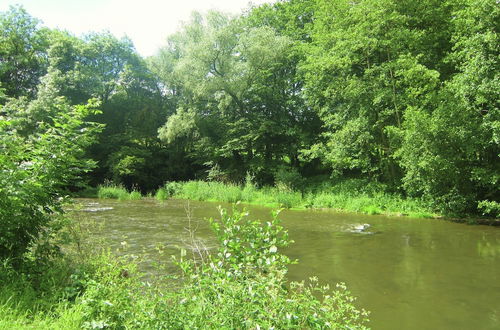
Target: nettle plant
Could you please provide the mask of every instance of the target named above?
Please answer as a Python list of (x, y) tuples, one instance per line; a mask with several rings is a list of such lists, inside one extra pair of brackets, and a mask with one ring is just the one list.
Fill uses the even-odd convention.
[(294, 262), (279, 251), (292, 243), (278, 218), (279, 212), (274, 212), (271, 221), (265, 222), (248, 220), (248, 212), (233, 208), (231, 213), (220, 207), (220, 220), (209, 220), (219, 244), (216, 253), (198, 254), (202, 258), (186, 259), (186, 251), (181, 252), (181, 259), (176, 261), (185, 275), (185, 283), (180, 291), (170, 297), (168, 305), (168, 321), (170, 326), (196, 328), (337, 328), (364, 329), (368, 313), (355, 307), (353, 298), (342, 283), (333, 291), (327, 286), (320, 286), (317, 278), (310, 278), (308, 282), (288, 282), (286, 278), (287, 266)]

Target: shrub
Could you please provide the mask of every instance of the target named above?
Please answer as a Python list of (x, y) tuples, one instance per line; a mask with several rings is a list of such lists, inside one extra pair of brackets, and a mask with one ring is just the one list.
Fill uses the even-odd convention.
[(160, 201), (167, 200), (170, 196), (165, 189), (162, 188), (164, 187), (161, 187), (156, 191), (155, 195), (155, 199), (160, 200)]
[(219, 221), (211, 220), (210, 222), (219, 242), (219, 247), (216, 253), (199, 262), (181, 259), (178, 263), (184, 273), (186, 281), (181, 290), (168, 298), (168, 307), (161, 310), (167, 314), (168, 325), (174, 328), (340, 328), (364, 329), (367, 313), (356, 309), (353, 304), (354, 300), (342, 284), (332, 293), (328, 287), (320, 287), (316, 278), (310, 278), (310, 284), (292, 282), (288, 285), (285, 276), (290, 259), (279, 252), (280, 248), (288, 246), (291, 242), (287, 234), (280, 225), (276, 213), (270, 222), (250, 221), (246, 218), (247, 213), (234, 209), (231, 215), (221, 208)]
[(138, 200), (142, 198), (142, 194), (137, 190), (133, 190), (129, 193), (123, 186), (110, 184), (106, 184), (98, 187), (98, 198), (103, 199), (107, 199), (130, 200)]
[(182, 189), (182, 183), (176, 182), (166, 182), (163, 186), (158, 189), (155, 195), (155, 198), (159, 200), (165, 200), (175, 195), (180, 193)]
[(484, 216), (485, 215), (489, 215), (498, 218), (500, 217), (500, 204), (499, 202), (484, 200), (478, 203), (478, 209), (482, 211)]
[(142, 197), (142, 195), (140, 191), (135, 190), (131, 191), (128, 195), (128, 199), (131, 200), (140, 200)]
[[(0, 122), (0, 228), (0, 259), (13, 258), (19, 261), (27, 250), (42, 235), (51, 235), (58, 229), (55, 221), (57, 213), (61, 215), (66, 186), (75, 183), (79, 174), (93, 167), (94, 162), (82, 158), (85, 147), (92, 143), (100, 126), (84, 122), (84, 118), (92, 112), (89, 107), (81, 106), (71, 107), (61, 99), (55, 98), (34, 100), (24, 108), (12, 103), (1, 110), (8, 114)], [(53, 119), (35, 124), (36, 129), (32, 128), (28, 130), (27, 126), (32, 125), (30, 114), (34, 107), (52, 110)]]
[(302, 190), (304, 185), (304, 180), (300, 173), (298, 172), (297, 168), (289, 166), (282, 166), (284, 165), (278, 167), (274, 174), (275, 184), (277, 186), (283, 186), (291, 190)]

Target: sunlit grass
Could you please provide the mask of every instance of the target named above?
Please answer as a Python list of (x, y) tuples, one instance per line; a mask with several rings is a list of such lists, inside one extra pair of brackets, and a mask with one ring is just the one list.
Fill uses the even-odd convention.
[(143, 197), (140, 192), (136, 190), (132, 190), (131, 192), (127, 191), (123, 186), (113, 185), (106, 185), (102, 186), (99, 186), (97, 194), (98, 198), (103, 199), (107, 199), (130, 200), (139, 200)]
[(395, 215), (404, 215), (418, 217), (431, 217), (435, 216), (421, 201), (414, 199), (407, 199), (397, 194), (384, 192), (381, 186), (375, 185), (369, 185), (353, 180), (333, 185), (324, 185), (318, 189), (305, 192), (294, 191), (280, 187), (267, 187), (257, 188), (251, 184), (239, 185), (216, 182), (193, 181), (176, 183), (175, 189), (170, 189), (168, 193), (161, 187), (156, 193), (156, 198), (162, 200), (171, 196), (179, 198), (203, 201), (215, 201), (232, 203), (239, 201), (246, 203), (277, 207), (300, 209), (310, 208), (315, 209), (326, 208), (374, 215), (378, 214)]

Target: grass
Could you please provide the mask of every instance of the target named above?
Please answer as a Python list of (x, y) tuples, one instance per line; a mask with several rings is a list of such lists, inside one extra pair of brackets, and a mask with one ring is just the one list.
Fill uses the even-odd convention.
[[(239, 201), (246, 203), (266, 206), (299, 209), (324, 209), (324, 208), (375, 215), (379, 214), (390, 215), (400, 215), (427, 218), (437, 216), (419, 200), (415, 199), (405, 198), (397, 194), (385, 192), (385, 187), (379, 184), (354, 179), (340, 182), (336, 184), (322, 183), (316, 183), (316, 187), (308, 189), (304, 192), (294, 191), (284, 186), (273, 187), (269, 186), (258, 188), (250, 182), (240, 185), (228, 183), (199, 181), (177, 182), (168, 182), (162, 187), (157, 190), (154, 196), (157, 200), (165, 200), (171, 197), (201, 201), (212, 201), (232, 203)], [(97, 197), (103, 199), (138, 200), (143, 197), (138, 190), (127, 191), (123, 186), (108, 184), (97, 187)]]
[(101, 199), (107, 199), (130, 200), (139, 200), (142, 198), (142, 194), (138, 190), (127, 191), (123, 186), (115, 185), (102, 185), (98, 187), (97, 193), (97, 197)]
[(251, 184), (239, 185), (216, 182), (193, 181), (178, 183), (169, 183), (168, 194), (163, 187), (156, 194), (156, 199), (165, 199), (172, 197), (202, 201), (213, 201), (233, 203), (239, 200), (244, 203), (286, 208), (303, 209), (309, 208), (316, 209), (326, 208), (350, 212), (355, 212), (374, 215), (378, 214), (393, 215), (403, 215), (415, 217), (435, 217), (436, 215), (423, 204), (420, 200), (405, 198), (399, 195), (385, 192), (382, 186), (351, 180), (334, 185), (324, 185), (304, 193), (281, 187), (267, 187), (257, 188)]

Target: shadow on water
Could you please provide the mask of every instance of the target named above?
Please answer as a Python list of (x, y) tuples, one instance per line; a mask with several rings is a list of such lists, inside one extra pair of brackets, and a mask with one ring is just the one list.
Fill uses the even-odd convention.
[[(371, 326), (375, 329), (500, 329), (500, 228), (467, 225), (429, 219), (418, 219), (342, 213), (330, 211), (294, 211), (286, 210), (279, 215), (294, 242), (285, 252), (291, 259), (299, 259), (299, 264), (290, 266), (289, 279), (301, 281), (316, 274), (323, 283), (345, 282), (358, 300), (358, 305), (371, 311)], [(111, 200), (82, 199), (83, 208), (93, 220), (104, 223), (104, 230), (100, 231), (107, 244), (115, 249), (126, 245), (128, 253), (144, 256), (142, 265), (145, 272), (154, 272), (152, 262), (159, 262), (167, 265), (167, 269), (174, 271), (169, 255), (178, 255), (180, 247), (189, 248), (189, 236), (186, 230), (190, 223), (202, 245), (213, 248), (215, 243), (205, 218), (217, 217), (217, 203), (189, 201), (190, 222), (186, 214), (188, 201), (172, 200), (161, 202), (150, 199), (123, 202)], [(270, 209), (253, 206), (249, 207), (251, 218), (270, 219)], [(164, 245), (164, 252), (161, 256), (155, 250), (159, 244)]]

